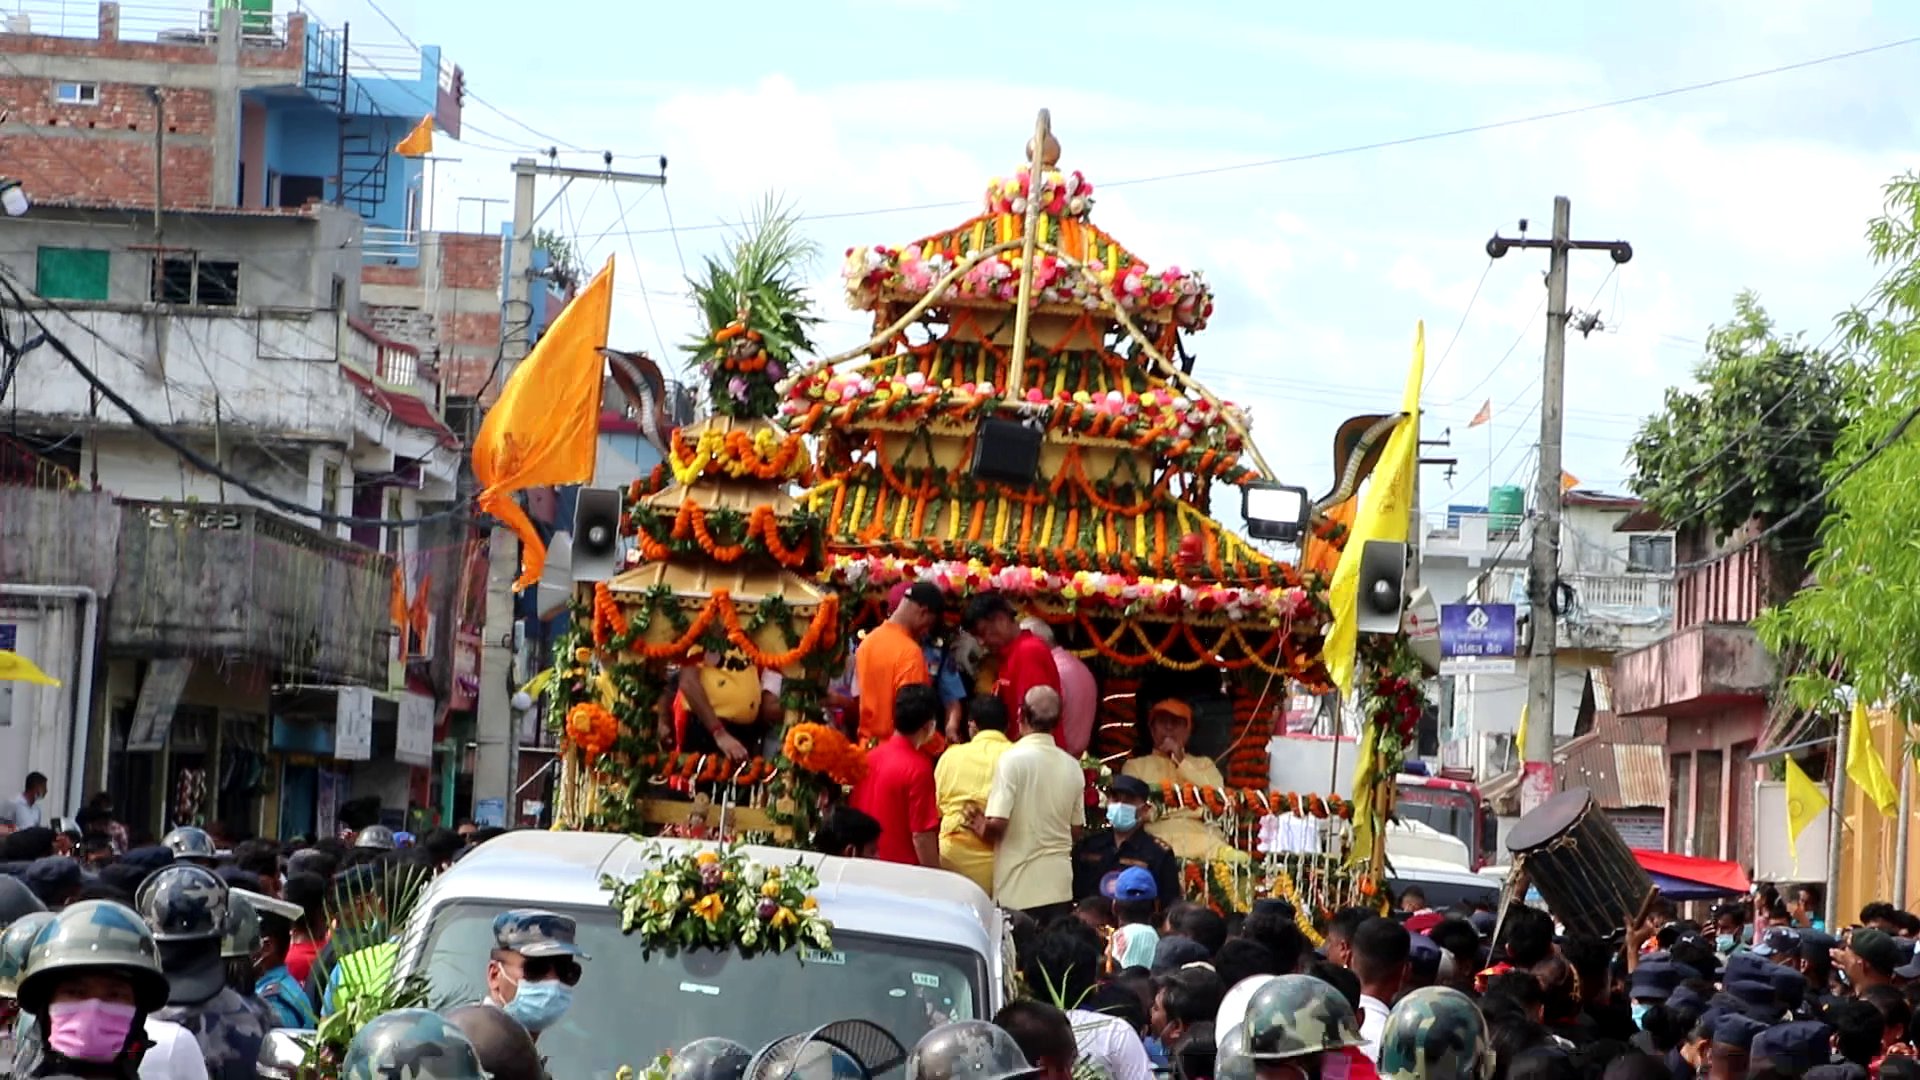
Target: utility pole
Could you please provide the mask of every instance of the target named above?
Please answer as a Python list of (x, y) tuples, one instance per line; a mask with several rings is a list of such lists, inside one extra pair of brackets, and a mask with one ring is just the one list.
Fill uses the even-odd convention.
[(1566, 333), (1569, 317), (1567, 298), (1569, 253), (1574, 250), (1605, 250), (1617, 265), (1630, 261), (1633, 249), (1624, 241), (1574, 241), (1570, 235), (1570, 200), (1562, 196), (1555, 197), (1552, 236), (1547, 240), (1494, 236), (1486, 244), (1486, 253), (1496, 260), (1513, 248), (1549, 250), (1547, 326), (1542, 383), (1541, 427), (1528, 585), (1529, 609), (1528, 723), (1526, 744), (1521, 749), (1523, 773), (1519, 799), (1523, 815), (1554, 794), (1553, 760), (1555, 705), (1556, 602), (1562, 502), (1562, 451)]
[[(496, 799), (504, 803), (506, 825), (516, 822), (518, 749), (512, 696), (531, 672), (514, 671), (515, 607), (512, 585), (519, 572), (518, 537), (503, 527), (495, 526), (490, 533), (479, 699), (476, 720), (477, 757), (473, 788), (476, 809), (483, 800)], [(531, 350), (530, 331), (533, 320), (533, 234), (538, 221), (575, 179), (659, 186), (665, 183), (666, 158), (660, 158), (658, 174), (613, 172), (610, 155), (603, 170), (564, 168), (523, 158), (513, 162), (514, 186), (512, 225), (505, 267), (505, 299), (501, 314), (501, 351), (496, 386), (504, 386), (516, 366)], [(536, 210), (536, 182), (541, 177), (562, 179), (562, 186), (543, 208)]]

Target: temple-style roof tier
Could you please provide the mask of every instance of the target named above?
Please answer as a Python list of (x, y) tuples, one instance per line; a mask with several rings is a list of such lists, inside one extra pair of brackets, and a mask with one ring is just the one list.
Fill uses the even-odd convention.
[(1055, 489), (1014, 486), (963, 475), (948, 475), (940, 482), (904, 478), (888, 469), (863, 464), (850, 467), (832, 492), (820, 495), (830, 549), (837, 555), (890, 555), (910, 559), (979, 561), (991, 567), (1024, 566), (1052, 572), (1099, 571), (1123, 576), (1173, 579), (1189, 584), (1292, 589), (1302, 581), (1291, 565), (1269, 559), (1199, 510), (1160, 488), (1063, 484)]
[[(1115, 304), (1139, 322), (1202, 329), (1211, 315), (1214, 299), (1201, 274), (1170, 264), (1157, 271), (1091, 222), (1092, 185), (1080, 172), (1042, 171), (1034, 285), (1037, 313), (1101, 312), (1110, 318), (1113, 307), (1102, 293), (1110, 288)], [(857, 310), (878, 310), (894, 304), (911, 304), (927, 294), (948, 273), (974, 253), (1020, 240), (1024, 232), (1030, 170), (1022, 168), (1009, 178), (992, 180), (986, 192), (984, 212), (948, 230), (903, 245), (850, 248), (843, 270), (849, 304)], [(942, 305), (1005, 307), (1017, 301), (1022, 255), (1016, 248), (989, 256), (970, 268), (939, 301)]]

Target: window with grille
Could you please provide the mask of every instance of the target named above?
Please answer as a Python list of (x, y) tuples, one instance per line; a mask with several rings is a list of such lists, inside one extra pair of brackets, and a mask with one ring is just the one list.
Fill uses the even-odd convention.
[(1667, 573), (1673, 570), (1673, 538), (1669, 536), (1648, 536), (1629, 537), (1628, 571), (1634, 573)]
[(157, 268), (153, 278), (151, 299), (157, 302), (195, 306), (238, 306), (240, 266), (237, 260), (213, 259), (191, 254), (163, 256), (157, 259)]

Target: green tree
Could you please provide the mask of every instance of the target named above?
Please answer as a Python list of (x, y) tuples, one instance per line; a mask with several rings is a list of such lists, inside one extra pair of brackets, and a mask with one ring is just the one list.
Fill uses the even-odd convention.
[(550, 229), (540, 229), (535, 231), (532, 243), (533, 248), (548, 255), (552, 280), (564, 289), (580, 285), (583, 275), (579, 256), (571, 240)]
[[(1844, 420), (1850, 366), (1835, 354), (1807, 346), (1801, 334), (1781, 335), (1753, 292), (1742, 292), (1735, 298), (1733, 319), (1710, 330), (1703, 357), (1694, 370), (1697, 387), (1668, 389), (1662, 411), (1644, 422), (1628, 449), (1635, 469), (1632, 490), (1677, 530), (1697, 530), (1721, 540), (1747, 523), (1772, 524), (1818, 494)], [(1803, 514), (1769, 538), (1786, 589), (1796, 583), (1818, 525), (1818, 514)]]
[(1849, 311), (1840, 321), (1845, 342), (1865, 360), (1853, 397), (1852, 416), (1837, 443), (1822, 486), (1831, 486), (1816, 552), (1810, 561), (1813, 583), (1760, 621), (1761, 638), (1774, 650), (1799, 649), (1810, 663), (1790, 684), (1803, 705), (1832, 700), (1835, 681), (1845, 681), (1868, 699), (1896, 703), (1913, 722), (1920, 699), (1920, 515), (1920, 447), (1909, 435), (1920, 407), (1915, 388), (1920, 385), (1920, 175), (1908, 173), (1887, 185), (1886, 212), (1869, 226), (1868, 237), (1873, 255), (1886, 271), (1867, 304)]

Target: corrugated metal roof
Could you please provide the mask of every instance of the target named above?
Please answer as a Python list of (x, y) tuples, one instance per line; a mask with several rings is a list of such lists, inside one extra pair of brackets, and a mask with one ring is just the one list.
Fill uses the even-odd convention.
[[(1621, 718), (1604, 712), (1595, 713), (1593, 730), (1555, 747), (1555, 785), (1561, 790), (1573, 787), (1588, 787), (1603, 810), (1666, 808), (1668, 793), (1667, 767), (1665, 750), (1666, 724), (1663, 718), (1645, 717)], [(1521, 772), (1517, 769), (1495, 777), (1480, 785), (1483, 797), (1499, 811), (1508, 803), (1516, 806)]]

